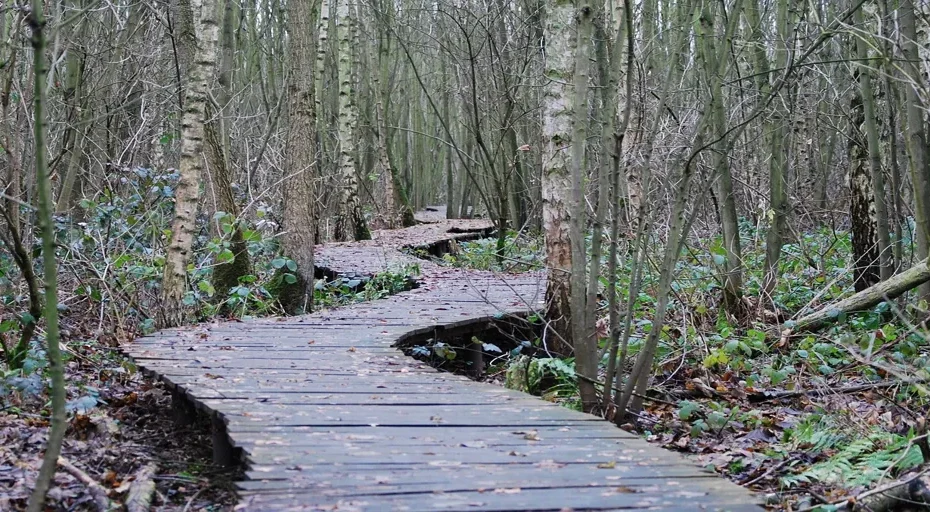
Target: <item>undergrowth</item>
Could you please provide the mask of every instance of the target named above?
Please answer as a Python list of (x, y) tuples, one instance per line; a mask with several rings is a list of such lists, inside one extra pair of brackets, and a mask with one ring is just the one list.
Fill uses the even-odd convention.
[[(778, 283), (770, 302), (757, 300), (763, 283), (764, 233), (748, 222), (742, 222), (745, 294), (748, 316), (733, 319), (720, 309), (722, 267), (725, 255), (720, 238), (692, 239), (678, 262), (669, 317), (662, 331), (648, 404), (635, 423), (626, 426), (669, 448), (695, 454), (702, 464), (752, 488), (770, 493), (775, 503), (796, 507), (813, 506), (812, 495), (837, 499), (890, 480), (925, 462), (919, 445), (924, 444), (928, 391), (922, 382), (930, 377), (930, 337), (924, 327), (911, 321), (927, 317), (925, 302), (896, 300), (855, 315), (838, 314), (830, 326), (800, 338), (781, 339), (780, 327), (792, 318), (849, 294), (853, 278), (848, 270), (851, 247), (848, 233), (826, 228), (800, 234), (784, 246)], [(538, 338), (523, 341), (530, 348), (496, 356), (500, 383), (578, 408), (579, 401), (573, 359), (551, 359)], [(542, 258), (541, 241), (510, 234), (504, 261), (495, 257), (496, 239), (462, 243), (460, 252), (445, 257), (446, 264), (490, 270), (531, 270)], [(634, 357), (652, 328), (658, 273), (651, 265), (644, 271), (642, 291), (632, 304), (633, 322), (629, 350)], [(629, 257), (622, 255), (616, 277), (619, 290), (625, 294), (633, 274)], [(653, 241), (647, 252), (660, 255), (662, 247)], [(606, 300), (602, 301), (598, 316), (607, 317)]]
[[(169, 240), (177, 173), (138, 168), (115, 175), (104, 190), (81, 200), (73, 215), (56, 217), (57, 257), (60, 263), (60, 310), (65, 354), (69, 361), (98, 364), (107, 371), (131, 371), (116, 351), (119, 344), (156, 329), (155, 313), (160, 310), (160, 285), (165, 263), (165, 248)], [(276, 235), (278, 227), (269, 208), (261, 202), (254, 207), (253, 223), (222, 213), (199, 219), (192, 260), (188, 270), (189, 291), (182, 300), (192, 320), (203, 321), (219, 318), (245, 318), (282, 314), (275, 292), (276, 278), (291, 283), (297, 270), (295, 262), (282, 255)], [(22, 403), (43, 402), (46, 360), (41, 345), (43, 333), (41, 320), (29, 315), (29, 300), (20, 271), (12, 258), (10, 249), (0, 244), (0, 347), (12, 347), (28, 324), (39, 326), (25, 356), (14, 359), (5, 350), (0, 361), (0, 409), (16, 410)], [(384, 297), (410, 288), (419, 270), (414, 266), (390, 269), (366, 279), (337, 278), (317, 280), (313, 300), (318, 307), (331, 307)], [(233, 259), (231, 236), (237, 227), (240, 231), (247, 247), (251, 270), (227, 290), (214, 289), (214, 268)], [(68, 391), (71, 400), (92, 408), (95, 392), (73, 387)], [(37, 272), (41, 277), (41, 248), (36, 240), (29, 249)]]

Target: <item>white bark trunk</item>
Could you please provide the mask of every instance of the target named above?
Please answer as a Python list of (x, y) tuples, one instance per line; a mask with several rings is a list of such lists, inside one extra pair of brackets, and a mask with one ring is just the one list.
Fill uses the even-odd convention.
[(181, 122), (182, 133), (179, 183), (175, 191), (175, 207), (171, 241), (167, 249), (164, 275), (162, 285), (163, 313), (161, 321), (164, 326), (177, 325), (183, 322), (182, 300), (186, 290), (187, 266), (190, 262), (199, 200), (199, 189), (203, 165), (204, 117), (207, 79), (212, 79), (216, 61), (218, 30), (216, 0), (191, 0), (191, 9), (199, 23), (199, 32), (195, 40), (194, 59), (188, 71), (189, 80), (184, 92), (184, 109)]

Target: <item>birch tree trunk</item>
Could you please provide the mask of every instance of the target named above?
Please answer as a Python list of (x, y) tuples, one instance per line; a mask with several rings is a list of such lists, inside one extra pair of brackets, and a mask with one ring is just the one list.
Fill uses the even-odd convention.
[(213, 76), (216, 60), (216, 45), (218, 30), (216, 18), (216, 0), (191, 0), (190, 7), (192, 12), (199, 12), (199, 37), (194, 38), (195, 48), (188, 49), (194, 57), (187, 75), (189, 79), (184, 88), (184, 107), (181, 123), (181, 153), (179, 173), (180, 177), (175, 193), (175, 205), (171, 240), (166, 251), (165, 269), (162, 284), (162, 315), (160, 319), (162, 326), (179, 326), (184, 320), (182, 301), (186, 291), (187, 277), (187, 266), (190, 261), (196, 225), (197, 210), (199, 205), (199, 190), (203, 168), (204, 114), (206, 101), (207, 79)]
[(856, 92), (851, 101), (851, 107), (848, 145), (849, 167), (847, 182), (850, 192), (850, 213), (852, 252), (852, 265), (855, 291), (863, 291), (879, 281), (877, 230), (875, 219), (875, 203), (872, 191), (872, 177), (867, 166), (868, 150), (860, 127), (866, 122), (861, 94)]
[(548, 328), (544, 340), (549, 350), (564, 355), (572, 354), (571, 272), (573, 255), (570, 239), (569, 193), (571, 189), (571, 155), (573, 106), (570, 87), (573, 80), (575, 46), (572, 31), (575, 10), (571, 2), (556, 1), (547, 6), (544, 36), (546, 42), (544, 72), (546, 79), (542, 100), (544, 149), (542, 178), (543, 226), (545, 238), (545, 261), (548, 272), (546, 297)]
[(356, 164), (356, 145), (358, 110), (355, 100), (356, 90), (353, 84), (353, 46), (357, 46), (356, 30), (353, 13), (354, 9), (350, 4), (350, 0), (337, 0), (336, 22), (338, 42), (338, 65), (339, 99), (338, 129), (340, 189), (339, 211), (334, 231), (334, 237), (337, 241), (358, 240), (369, 240), (371, 236), (366, 220), (362, 211), (358, 193), (359, 189)]
[[(889, 221), (885, 198), (885, 185), (884, 174), (881, 163), (881, 153), (878, 130), (878, 124), (875, 108), (875, 100), (872, 84), (872, 70), (870, 66), (869, 44), (861, 35), (856, 38), (857, 56), (860, 62), (859, 73), (859, 81), (862, 110), (867, 146), (872, 200), (872, 208), (869, 213), (876, 232), (877, 258), (874, 263), (878, 268), (881, 280), (887, 280), (893, 275), (893, 265)], [(862, 10), (858, 9), (854, 15), (856, 25), (864, 26)]]
[(380, 25), (378, 31), (377, 56), (371, 60), (377, 63), (378, 69), (371, 74), (372, 90), (375, 97), (375, 124), (373, 128), (376, 132), (377, 158), (376, 170), (377, 174), (375, 197), (377, 201), (374, 225), (380, 229), (393, 229), (401, 226), (400, 209), (393, 170), (389, 153), (387, 114), (385, 103), (388, 92), (389, 69), (388, 60), (390, 40), (387, 27), (383, 26), (384, 21), (378, 19)]

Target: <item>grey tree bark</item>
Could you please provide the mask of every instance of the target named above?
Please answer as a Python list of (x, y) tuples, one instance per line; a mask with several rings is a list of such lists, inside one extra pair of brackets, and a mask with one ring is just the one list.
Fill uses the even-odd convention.
[[(162, 309), (159, 322), (163, 326), (175, 326), (184, 322), (184, 312), (182, 302), (187, 287), (187, 265), (191, 258), (199, 199), (199, 189), (203, 171), (204, 123), (206, 101), (207, 79), (213, 75), (216, 61), (216, 45), (218, 30), (216, 15), (216, 0), (192, 0), (190, 6), (191, 12), (199, 12), (199, 34), (194, 40), (195, 47), (188, 51), (195, 56), (188, 72), (189, 81), (184, 84), (184, 108), (182, 117), (180, 178), (175, 191), (175, 205), (171, 239), (166, 251), (165, 268), (162, 283)], [(181, 0), (182, 7), (187, 0)]]
[(314, 278), (314, 250), (316, 226), (316, 186), (318, 155), (315, 103), (314, 72), (317, 53), (318, 26), (321, 0), (297, 1), (290, 5), (288, 31), (289, 36), (287, 52), (291, 69), (288, 74), (287, 93), (287, 110), (290, 116), (286, 137), (284, 161), (284, 210), (282, 246), (286, 255), (296, 263), (296, 283), (282, 283), (279, 300), (287, 312), (294, 313), (312, 310)]

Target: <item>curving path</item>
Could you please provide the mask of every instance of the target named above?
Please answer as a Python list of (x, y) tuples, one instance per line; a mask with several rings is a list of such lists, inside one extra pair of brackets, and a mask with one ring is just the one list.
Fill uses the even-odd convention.
[(525, 313), (542, 305), (544, 278), (541, 274), (501, 275), (441, 267), (406, 255), (395, 248), (413, 245), (428, 250), (449, 240), (480, 237), (489, 227), (482, 221), (439, 221), (402, 230), (377, 232), (375, 241), (321, 246), (317, 255), (319, 267), (329, 274), (364, 275), (415, 262), (421, 269), (418, 288), (388, 298), (298, 317), (209, 324), (163, 331), (139, 339), (125, 349), (144, 371), (164, 381), (175, 393), (182, 418), (189, 403), (214, 417), (214, 451), (218, 462), (244, 462), (247, 478), (240, 482), (240, 510), (264, 511), (445, 510), (761, 510), (745, 489), (697, 468), (677, 454), (659, 448), (596, 417), (576, 412), (522, 393), (438, 371), (391, 348), (398, 341), (416, 336), (429, 337), (440, 331), (474, 331), (500, 315)]

